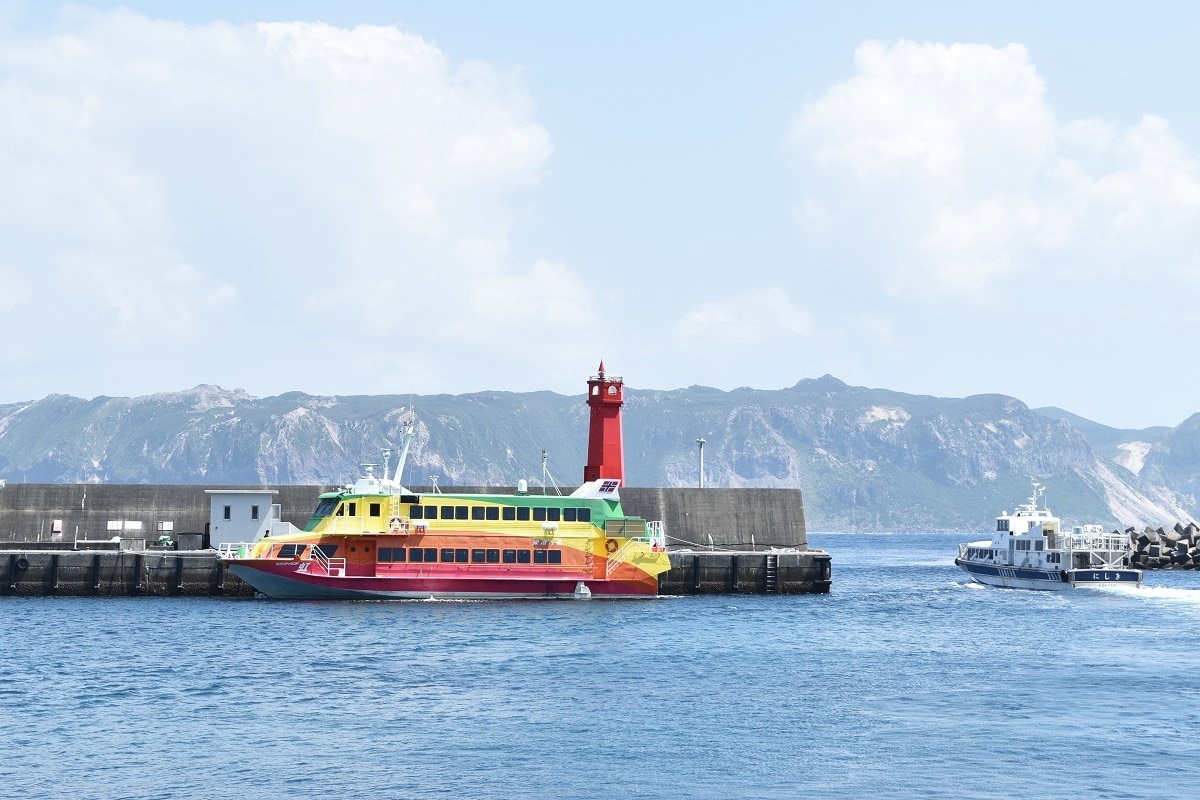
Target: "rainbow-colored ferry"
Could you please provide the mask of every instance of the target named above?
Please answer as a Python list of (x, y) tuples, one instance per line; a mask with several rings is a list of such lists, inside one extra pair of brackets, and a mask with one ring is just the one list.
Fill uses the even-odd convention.
[(621, 378), (606, 375), (602, 361), (598, 374), (589, 379), (591, 422), (585, 482), (570, 495), (530, 494), (521, 485), (515, 494), (413, 493), (399, 483), (413, 433), (409, 426), (394, 479), (385, 460), (382, 477), (375, 474), (375, 465), (364, 465), (364, 474), (343, 490), (322, 494), (313, 515), (302, 530), (280, 523), (257, 542), (223, 547), (220, 554), (227, 569), (267, 597), (294, 599), (510, 598), (626, 598), (658, 595), (658, 576), (670, 568), (662, 523), (624, 514), (619, 495), (623, 472), (619, 409), (623, 402)]

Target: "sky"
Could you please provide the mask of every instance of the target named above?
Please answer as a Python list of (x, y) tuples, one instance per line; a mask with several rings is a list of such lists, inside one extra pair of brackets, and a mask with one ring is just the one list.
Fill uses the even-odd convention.
[(1194, 85), (1200, 66), (1200, 6), (1184, 3), (910, 3), (212, 2), (40, 3), (0, 0), (0, 403), (34, 400), (49, 394), (132, 396), (214, 384), (264, 397), (294, 390), (325, 395), (549, 390), (579, 395), (601, 359), (634, 390), (701, 386), (777, 389), (828, 373), (856, 385), (947, 397), (997, 392), (1122, 428), (1175, 425), (1200, 410), (1196, 351), (1200, 268), (1200, 110)]

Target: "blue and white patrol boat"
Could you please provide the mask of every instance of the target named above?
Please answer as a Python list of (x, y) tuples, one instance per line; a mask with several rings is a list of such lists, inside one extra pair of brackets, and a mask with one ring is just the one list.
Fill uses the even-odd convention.
[(1118, 532), (1106, 532), (1101, 525), (1082, 525), (1064, 533), (1060, 520), (1043, 504), (1040, 508), (1038, 500), (1044, 498), (1045, 487), (1033, 480), (1033, 493), (1026, 504), (1018, 505), (1012, 515), (1006, 511), (997, 517), (996, 529), (991, 539), (961, 544), (955, 563), (977, 582), (998, 587), (1058, 591), (1082, 587), (1098, 588), (1119, 585), (1142, 585), (1142, 571), (1129, 566), (1132, 546), (1129, 536)]

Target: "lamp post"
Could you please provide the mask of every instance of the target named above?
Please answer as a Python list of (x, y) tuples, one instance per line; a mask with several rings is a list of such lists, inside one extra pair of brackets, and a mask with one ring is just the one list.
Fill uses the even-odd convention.
[(697, 441), (699, 448), (699, 488), (704, 489), (704, 450), (705, 438), (699, 438), (695, 440)]

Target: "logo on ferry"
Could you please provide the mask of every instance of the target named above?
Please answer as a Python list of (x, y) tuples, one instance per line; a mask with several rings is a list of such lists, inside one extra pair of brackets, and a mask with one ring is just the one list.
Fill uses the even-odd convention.
[(601, 493), (611, 493), (616, 491), (619, 485), (619, 480), (604, 480), (598, 490)]

